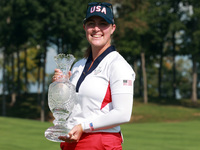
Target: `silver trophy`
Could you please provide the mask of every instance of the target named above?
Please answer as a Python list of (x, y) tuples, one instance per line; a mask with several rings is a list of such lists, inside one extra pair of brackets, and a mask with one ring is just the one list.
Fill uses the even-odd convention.
[(50, 84), (48, 92), (48, 104), (51, 111), (52, 112), (55, 119), (53, 122), (54, 126), (48, 128), (45, 132), (45, 136), (48, 140), (56, 142), (64, 142), (60, 140), (57, 138), (60, 136), (67, 136), (70, 129), (67, 126), (66, 121), (67, 119), (70, 115), (74, 106), (76, 99), (75, 91), (75, 87), (74, 85), (70, 83), (68, 73), (71, 67), (71, 66), (75, 59), (73, 55), (69, 54), (68, 55), (62, 54), (58, 54), (58, 55), (54, 57), (56, 63), (58, 68), (61, 70), (64, 76), (58, 80)]

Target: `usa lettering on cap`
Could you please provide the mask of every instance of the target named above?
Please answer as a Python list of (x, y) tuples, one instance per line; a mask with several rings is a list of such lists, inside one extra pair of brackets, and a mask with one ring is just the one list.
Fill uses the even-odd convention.
[(98, 12), (104, 13), (106, 16), (106, 7), (101, 8), (101, 6), (93, 6), (92, 8), (91, 6), (90, 13), (94, 13), (95, 11)]

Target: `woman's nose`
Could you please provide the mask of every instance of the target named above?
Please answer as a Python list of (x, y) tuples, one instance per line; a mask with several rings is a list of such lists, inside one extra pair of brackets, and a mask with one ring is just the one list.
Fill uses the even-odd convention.
[(99, 31), (100, 29), (98, 25), (96, 24), (94, 27), (95, 32), (96, 31)]

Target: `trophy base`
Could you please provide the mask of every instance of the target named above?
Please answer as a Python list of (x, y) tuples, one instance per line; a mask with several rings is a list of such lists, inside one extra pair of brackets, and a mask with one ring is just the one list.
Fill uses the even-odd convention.
[(65, 142), (57, 138), (60, 136), (67, 136), (69, 131), (70, 130), (65, 127), (61, 125), (56, 125), (51, 127), (50, 127), (45, 131), (45, 135), (46, 139), (47, 139), (54, 142)]

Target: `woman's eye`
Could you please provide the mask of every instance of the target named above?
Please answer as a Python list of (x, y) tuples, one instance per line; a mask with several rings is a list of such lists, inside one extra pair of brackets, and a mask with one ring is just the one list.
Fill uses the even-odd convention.
[(94, 25), (94, 23), (92, 22), (88, 22), (87, 25), (90, 26)]
[(103, 22), (99, 24), (102, 26), (107, 26), (109, 24), (107, 22)]

